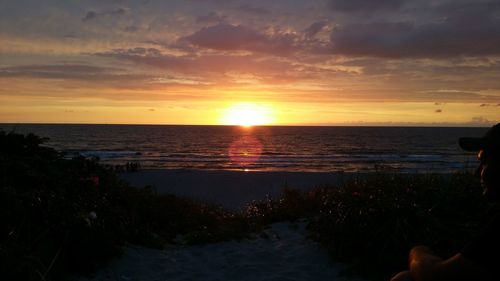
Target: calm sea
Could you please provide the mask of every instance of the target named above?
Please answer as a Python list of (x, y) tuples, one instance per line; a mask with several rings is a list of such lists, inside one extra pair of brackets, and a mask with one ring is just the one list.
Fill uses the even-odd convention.
[(462, 136), (481, 136), (487, 128), (439, 128), (417, 127), (261, 127), (244, 128), (235, 126), (166, 126), (144, 125), (20, 125), (0, 124), (0, 128), (6, 131), (14, 130), (20, 133), (32, 132), (40, 136), (50, 138), (46, 145), (67, 153), (68, 157), (79, 153), (85, 156), (98, 156), (104, 164), (122, 165), (129, 161), (139, 161), (142, 168), (269, 171), (308, 171), (319, 172), (342, 171), (350, 172), (389, 171), (416, 172), (448, 172), (470, 168), (476, 165), (475, 155), (461, 151), (456, 140)]

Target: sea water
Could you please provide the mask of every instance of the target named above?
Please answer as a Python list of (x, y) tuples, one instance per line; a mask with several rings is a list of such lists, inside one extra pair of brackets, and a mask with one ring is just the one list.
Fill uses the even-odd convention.
[(383, 127), (313, 127), (291, 126), (258, 126), (252, 127), (224, 126), (138, 125), (69, 125), (37, 124), (0, 124), (1, 130), (22, 133), (32, 132), (42, 137), (48, 138), (47, 145), (63, 152), (69, 157), (77, 155), (99, 157), (102, 164), (123, 165), (128, 162), (138, 161), (142, 168), (177, 169), (237, 170), (246, 171), (357, 172), (387, 171), (408, 172), (434, 172), (441, 173), (468, 170), (476, 165), (476, 155), (461, 151), (458, 145), (458, 137), (482, 136), (487, 128)]

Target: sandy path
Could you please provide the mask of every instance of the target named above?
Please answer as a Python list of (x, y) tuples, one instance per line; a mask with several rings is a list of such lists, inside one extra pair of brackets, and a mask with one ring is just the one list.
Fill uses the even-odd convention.
[(114, 260), (108, 268), (98, 273), (91, 281), (137, 281), (170, 280), (174, 281), (219, 280), (291, 280), (313, 280), (317, 281), (326, 280), (354, 280), (339, 276), (339, 272), (344, 266), (333, 262), (324, 249), (320, 248), (318, 244), (306, 238), (305, 223), (287, 223), (275, 223), (268, 229), (259, 234), (256, 239), (249, 239), (194, 246), (172, 245), (162, 250), (149, 249), (138, 247), (128, 247), (123, 257)]
[[(316, 281), (327, 280), (353, 280), (338, 275), (344, 265), (332, 261), (327, 252), (316, 243), (307, 238), (306, 222), (296, 223), (285, 222), (275, 224), (257, 235), (254, 239), (248, 239), (193, 246), (180, 245), (170, 245), (162, 250), (150, 249), (128, 245), (123, 256), (112, 261), (110, 265), (91, 279), (80, 278), (79, 281), (143, 281), (170, 280), (174, 281), (221, 280), (312, 280)], [(235, 209), (240, 208), (250, 201), (263, 199), (267, 196), (275, 197), (279, 195), (285, 186), (306, 190), (319, 185), (336, 184), (355, 175), (332, 173), (235, 172), (227, 171), (154, 170), (146, 170), (135, 173), (125, 173), (120, 176), (134, 186), (154, 185), (160, 193), (168, 193), (207, 201)]]

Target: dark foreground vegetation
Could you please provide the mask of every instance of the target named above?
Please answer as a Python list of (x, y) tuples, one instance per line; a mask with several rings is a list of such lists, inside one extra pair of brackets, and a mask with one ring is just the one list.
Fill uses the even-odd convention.
[(426, 244), (436, 249), (437, 253), (446, 256), (456, 252), (471, 235), (478, 231), (478, 226), (491, 208), (482, 198), (477, 179), (467, 174), (443, 175), (420, 174), (406, 175), (379, 174), (359, 180), (348, 182), (337, 187), (325, 187), (306, 192), (286, 189), (280, 199), (252, 203), (242, 212), (234, 212), (200, 202), (168, 195), (159, 195), (150, 187), (136, 189), (120, 181), (110, 168), (101, 165), (94, 159), (77, 158), (66, 159), (59, 153), (42, 145), (43, 140), (36, 136), (0, 132), (0, 279), (5, 280), (63, 280), (74, 274), (90, 274), (106, 264), (111, 258), (120, 254), (123, 247), (127, 243), (159, 248), (181, 236), (183, 243), (200, 243), (242, 238), (272, 222), (308, 218), (311, 237), (325, 246), (336, 260), (353, 264), (349, 273), (356, 273), (374, 280), (386, 280), (394, 273), (405, 268), (408, 250), (417, 244)]
[(247, 216), (258, 218), (263, 223), (307, 217), (310, 222), (308, 227), (311, 237), (323, 245), (331, 254), (334, 260), (345, 262), (352, 265), (343, 274), (362, 276), (370, 280), (388, 280), (396, 273), (407, 268), (408, 252), (414, 245), (428, 245), (438, 254), (447, 258), (462, 248), (469, 238), (481, 231), (481, 225), (491, 219), (491, 213), (498, 213), (498, 206), (489, 205), (482, 196), (478, 180), (469, 174), (440, 175), (436, 174), (376, 174), (370, 177), (345, 183), (337, 187), (316, 188), (308, 193), (287, 188), (279, 200), (269, 200), (251, 205)]
[(149, 187), (138, 189), (131, 187), (119, 180), (109, 167), (102, 166), (94, 159), (77, 158), (67, 159), (53, 149), (41, 146), (43, 140), (36, 136), (0, 132), (0, 280), (65, 280), (72, 274), (90, 274), (107, 263), (112, 257), (120, 254), (125, 242), (151, 247), (161, 247), (167, 242), (174, 240), (176, 236), (182, 234), (186, 243), (199, 243), (237, 238), (251, 231), (250, 227), (242, 215), (227, 211), (216, 206), (168, 195), (158, 195)]

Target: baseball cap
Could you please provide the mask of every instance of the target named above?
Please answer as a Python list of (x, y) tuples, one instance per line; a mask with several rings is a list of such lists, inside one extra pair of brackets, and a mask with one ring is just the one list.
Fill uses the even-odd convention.
[(500, 122), (490, 128), (483, 137), (479, 137), (473, 138), (467, 137), (459, 138), (459, 145), (463, 150), (468, 151), (478, 151), (484, 149), (491, 150), (496, 152), (500, 152)]

